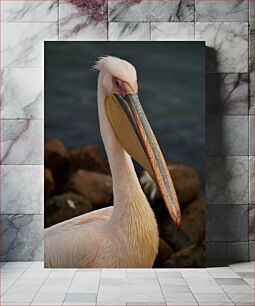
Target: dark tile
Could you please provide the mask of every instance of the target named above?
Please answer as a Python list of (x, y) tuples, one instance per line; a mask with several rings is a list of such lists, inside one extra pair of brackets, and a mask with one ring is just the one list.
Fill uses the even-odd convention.
[(254, 205), (249, 205), (249, 240), (254, 240)]
[(249, 116), (211, 116), (207, 118), (206, 129), (206, 152), (207, 156), (244, 156), (248, 155), (248, 120)]
[(215, 279), (219, 285), (247, 285), (247, 283), (241, 278), (215, 278)]
[(249, 116), (249, 155), (255, 156), (254, 155), (254, 116)]
[(249, 261), (254, 261), (254, 241), (249, 241)]
[(227, 245), (228, 260), (228, 264), (241, 262), (248, 261), (249, 259), (249, 242), (228, 242)]
[(254, 206), (254, 191), (255, 193), (254, 188), (254, 156), (250, 156), (249, 159), (249, 204), (253, 204)]
[(240, 156), (233, 157), (227, 157), (221, 158), (211, 157), (206, 159), (206, 204), (248, 204), (249, 192), (248, 161), (248, 157)]
[(207, 115), (248, 115), (248, 73), (236, 73), (226, 74), (214, 73), (210, 73), (206, 75), (206, 111)]
[(254, 21), (254, 0), (249, 0), (249, 19), (250, 21)]
[(254, 115), (254, 92), (254, 22), (252, 22), (249, 26), (249, 111), (250, 115)]
[(248, 205), (225, 205), (207, 205), (206, 210), (206, 241), (234, 241), (243, 241), (248, 242)]
[(249, 74), (249, 113), (250, 115), (254, 115), (255, 114), (254, 110), (255, 106), (254, 97), (254, 70), (251, 70)]
[(218, 266), (220, 262), (221, 265), (222, 263), (222, 265), (227, 263), (227, 243), (225, 242), (206, 242), (206, 266)]

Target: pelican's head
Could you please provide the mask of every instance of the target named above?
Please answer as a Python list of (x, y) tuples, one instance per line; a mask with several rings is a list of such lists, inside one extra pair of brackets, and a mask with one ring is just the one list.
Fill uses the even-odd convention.
[(138, 97), (138, 92), (137, 75), (135, 67), (128, 62), (119, 58), (110, 56), (106, 56), (99, 59), (95, 67), (100, 71), (100, 81), (106, 96), (105, 105), (108, 118), (118, 140), (124, 149), (146, 170), (147, 170), (156, 181), (170, 215), (178, 228), (180, 225), (181, 217), (180, 210), (176, 194), (170, 174), (156, 139), (147, 119), (144, 113)]
[(101, 74), (101, 83), (105, 92), (107, 96), (110, 96), (116, 94), (123, 96), (127, 94), (134, 94), (138, 92), (137, 77), (136, 69), (133, 65), (126, 61), (116, 57), (108, 56), (100, 58), (95, 67), (96, 69), (100, 70)]

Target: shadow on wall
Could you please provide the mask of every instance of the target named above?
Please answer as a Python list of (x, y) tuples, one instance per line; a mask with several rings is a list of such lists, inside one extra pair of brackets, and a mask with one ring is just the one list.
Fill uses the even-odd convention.
[[(221, 103), (222, 89), (220, 75), (220, 73), (215, 72), (212, 85), (211, 73), (206, 73), (206, 174), (206, 192), (205, 190), (206, 205), (210, 205), (212, 200), (212, 193), (214, 195), (227, 189), (227, 182), (224, 178), (224, 162), (211, 166), (212, 161), (210, 157), (214, 156), (217, 157), (224, 156), (224, 134), (223, 117), (220, 116), (223, 112), (225, 105)], [(206, 71), (218, 71), (218, 62), (217, 51), (212, 48), (206, 47)], [(222, 259), (217, 257), (217, 252), (213, 251), (209, 248), (206, 248), (206, 266), (218, 266), (219, 264), (223, 264)], [(217, 223), (216, 220), (210, 220), (214, 216), (210, 216), (208, 210), (206, 210), (205, 222), (210, 224)], [(206, 242), (210, 242), (209, 237), (210, 235), (209, 230), (213, 230), (207, 227), (205, 237)], [(220, 191), (215, 181), (221, 175), (221, 184)], [(218, 129), (211, 130), (216, 124)], [(217, 178), (213, 175), (218, 172)], [(221, 253), (220, 249), (218, 253)], [(227, 257), (226, 259), (226, 265), (227, 263)], [(215, 190), (216, 187), (218, 190)]]

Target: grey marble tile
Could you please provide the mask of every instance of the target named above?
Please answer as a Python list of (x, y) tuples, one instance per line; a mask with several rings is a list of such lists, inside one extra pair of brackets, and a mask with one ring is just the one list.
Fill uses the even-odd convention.
[(206, 293), (196, 293), (195, 296), (196, 300), (198, 301), (199, 305), (234, 305), (228, 296), (224, 293), (223, 292), (213, 293), (210, 292), (210, 288), (208, 288), (208, 292)]
[(101, 1), (94, 6), (87, 2), (72, 1), (73, 3), (65, 1), (59, 1), (59, 39), (64, 40), (107, 40), (107, 1)]
[(250, 114), (253, 115), (255, 114), (254, 111), (255, 102), (254, 99), (254, 22), (252, 22), (249, 26), (249, 106)]
[(160, 284), (161, 288), (164, 295), (167, 296), (167, 294), (177, 293), (178, 294), (191, 293), (190, 289), (187, 284), (181, 285), (172, 284), (170, 287), (167, 283), (167, 285)]
[(233, 263), (247, 261), (249, 260), (249, 242), (228, 242), (227, 245), (228, 263), (228, 264)]
[(92, 303), (96, 302), (97, 297), (97, 293), (67, 293), (66, 297), (65, 298), (64, 302), (74, 303)]
[(220, 278), (240, 278), (240, 277), (234, 270), (227, 266), (219, 266), (217, 267), (207, 268), (207, 270), (212, 277), (215, 278), (219, 279)]
[[(169, 293), (165, 294), (164, 292), (164, 296), (166, 301), (167, 306), (188, 305), (198, 305), (198, 304), (192, 293)], [(154, 304), (157, 305), (159, 304)]]
[(224, 174), (225, 170), (225, 166), (224, 159), (222, 158), (206, 158), (206, 189), (205, 187), (206, 193), (206, 204), (225, 204), (225, 176)]
[(253, 22), (249, 24), (249, 69), (250, 71), (254, 71), (254, 22)]
[(249, 239), (250, 241), (254, 240), (254, 216), (255, 218), (254, 213), (254, 205), (252, 204), (253, 205), (249, 205)]
[(248, 191), (249, 187), (248, 164), (248, 157), (237, 156), (233, 157), (217, 158), (207, 158), (206, 167), (206, 173), (207, 177), (206, 184), (206, 204), (248, 204)]
[(225, 156), (234, 155), (243, 156), (248, 155), (248, 146), (249, 148), (248, 139), (248, 126), (249, 116), (211, 116), (207, 118), (206, 131), (206, 150), (207, 156)]
[(254, 241), (249, 241), (249, 261), (254, 261)]
[(1, 3), (2, 18), (2, 22), (9, 21), (23, 21), (28, 22), (37, 21), (35, 22), (42, 21), (57, 22), (58, 14), (58, 0), (37, 1), (15, 0), (10, 1), (8, 0), (2, 0)]
[(108, 7), (109, 21), (141, 22), (152, 21), (156, 22), (160, 21), (187, 22), (194, 21), (194, 0), (147, 0), (137, 1), (115, 0), (108, 0)]
[(208, 1), (200, 0), (196, 0), (196, 21), (207, 21), (205, 22), (214, 21), (248, 21), (248, 9), (249, 5), (247, 0), (238, 0), (224, 1), (212, 0)]
[(237, 73), (244, 72), (248, 72), (248, 23), (240, 22), (197, 22), (195, 25), (195, 39), (198, 40), (206, 41), (207, 51), (207, 72), (220, 72), (224, 73), (237, 72)]
[(7, 164), (12, 165), (25, 164), (29, 165), (34, 164), (43, 165), (43, 120), (10, 120), (2, 119), (1, 122), (1, 148), (2, 152), (1, 157), (1, 164)]
[(2, 72), (2, 79), (1, 94), (2, 100), (1, 119), (43, 119), (43, 103), (42, 99), (43, 89), (42, 70), (39, 68), (5, 68)]
[(39, 214), (43, 213), (43, 166), (37, 165), (2, 165), (1, 168), (2, 190), (1, 195), (1, 214)]
[(239, 272), (237, 273), (241, 278), (246, 279), (250, 279), (248, 278), (253, 279), (254, 279), (255, 273), (253, 272)]
[(194, 24), (192, 23), (186, 23), (182, 22), (178, 23), (162, 22), (158, 22), (160, 23), (152, 23), (151, 26), (151, 39), (154, 40), (160, 40), (158, 41), (164, 40), (185, 41), (194, 40)]
[(154, 302), (160, 303), (164, 302), (164, 298), (159, 284), (158, 282), (154, 282), (150, 284), (143, 278), (135, 279), (131, 282), (128, 280), (122, 280), (121, 284), (119, 283), (115, 285), (100, 285), (99, 288), (97, 302), (100, 305), (116, 305), (130, 303), (134, 303), (145, 302), (143, 303), (151, 302), (156, 303)]
[(229, 74), (219, 73), (206, 73), (206, 111), (207, 115), (248, 115), (248, 73), (233, 73)]
[(254, 91), (254, 72), (252, 69), (249, 74), (249, 113), (250, 115), (254, 115), (255, 114), (254, 110), (255, 108)]
[(149, 41), (150, 39), (150, 24), (148, 23), (123, 22), (110, 22), (108, 26), (108, 36), (109, 40), (118, 41), (118, 40), (143, 41)]
[(1, 225), (2, 248), (2, 260), (7, 261), (35, 261), (42, 260), (42, 252), (43, 224), (43, 215), (2, 215), (0, 216), (2, 227)]
[(254, 116), (249, 116), (249, 155), (255, 156), (254, 155)]
[(233, 285), (238, 286), (243, 285), (247, 285), (247, 283), (241, 278), (217, 278), (215, 279), (219, 285)]
[(252, 293), (228, 293), (228, 295), (232, 301), (233, 301), (236, 306), (246, 306), (250, 305), (253, 306), (254, 304), (254, 294)]
[(249, 0), (249, 19), (250, 21), (254, 21), (254, 0)]
[(242, 263), (238, 263), (229, 265), (230, 268), (237, 273), (242, 272), (253, 272), (254, 270), (254, 263), (252, 262), (240, 262)]
[(126, 306), (157, 306), (155, 305), (160, 306), (164, 306), (168, 305), (166, 303), (161, 301), (162, 302), (155, 301), (153, 302), (128, 302), (127, 301)]
[(206, 209), (206, 241), (228, 241), (232, 242), (241, 241), (248, 242), (248, 205), (221, 205), (208, 205)]
[(11, 67), (15, 68), (20, 67), (42, 67), (43, 63), (42, 59), (43, 49), (43, 40), (57, 40), (57, 23), (39, 22), (8, 22), (6, 23), (2, 23), (2, 43), (3, 47), (2, 54), (2, 67)]
[(254, 204), (254, 191), (255, 193), (254, 186), (254, 156), (250, 156), (249, 159), (249, 204), (255, 205)]
[(225, 242), (206, 242), (206, 266), (216, 266), (223, 265), (227, 263), (227, 243)]

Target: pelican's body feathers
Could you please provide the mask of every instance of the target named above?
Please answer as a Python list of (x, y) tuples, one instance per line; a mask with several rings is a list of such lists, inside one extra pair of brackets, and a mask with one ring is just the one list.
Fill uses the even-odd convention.
[(157, 224), (152, 210), (146, 198), (140, 189), (133, 197), (133, 201), (128, 203), (128, 209), (120, 213), (118, 219), (112, 225), (109, 221), (112, 215), (113, 206), (94, 211), (61, 223), (51, 227), (45, 230), (45, 267), (88, 268), (120, 268), (124, 267), (129, 268), (147, 268), (152, 267), (158, 250), (158, 233)]

